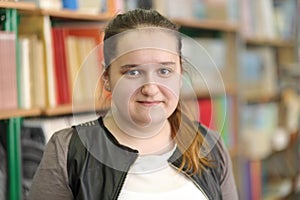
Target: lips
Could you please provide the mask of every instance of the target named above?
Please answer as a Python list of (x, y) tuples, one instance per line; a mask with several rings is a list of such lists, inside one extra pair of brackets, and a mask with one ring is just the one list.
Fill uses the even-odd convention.
[(164, 101), (138, 101), (136, 102), (144, 106), (148, 106), (149, 107), (158, 105)]

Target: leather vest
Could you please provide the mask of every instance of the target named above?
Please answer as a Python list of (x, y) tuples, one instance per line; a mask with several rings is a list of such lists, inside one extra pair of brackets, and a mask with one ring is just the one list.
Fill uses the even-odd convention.
[[(117, 200), (120, 193), (128, 171), (130, 167), (135, 161), (138, 156), (138, 151), (134, 150), (119, 143), (114, 137), (105, 127), (101, 117), (97, 120), (89, 122), (73, 127), (74, 131), (71, 138), (68, 151), (67, 169), (68, 173), (70, 187), (76, 200)], [(200, 189), (209, 199), (216, 200), (222, 199), (220, 184), (220, 179), (222, 170), (220, 162), (220, 154), (215, 144), (210, 154), (211, 158), (217, 163), (212, 167), (202, 171), (200, 175), (191, 175), (183, 169), (183, 173)], [(182, 162), (182, 157), (178, 147), (168, 161), (170, 165), (178, 169)], [(203, 127), (199, 125), (202, 134), (206, 134), (207, 130)]]

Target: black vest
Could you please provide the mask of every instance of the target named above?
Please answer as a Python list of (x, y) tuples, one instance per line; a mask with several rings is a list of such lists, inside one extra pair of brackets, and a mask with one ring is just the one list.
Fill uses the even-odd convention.
[[(100, 119), (73, 127), (74, 131), (71, 138), (68, 151), (67, 166), (70, 187), (76, 200), (117, 200), (120, 193), (128, 171), (130, 167), (135, 161), (138, 156), (138, 151), (134, 150), (119, 143), (114, 137), (105, 127), (101, 117)], [(209, 156), (215, 161), (215, 166), (202, 171), (201, 175), (187, 175), (190, 173), (185, 173), (192, 181), (202, 188), (203, 191), (209, 199), (216, 200), (222, 199), (220, 184), (220, 179), (222, 171), (220, 153), (217, 147), (219, 145), (215, 145), (212, 150)], [(177, 168), (182, 164), (182, 158), (179, 149), (176, 149), (175, 151), (168, 161), (172, 165)], [(205, 128), (199, 125), (201, 132), (206, 135), (207, 131)]]

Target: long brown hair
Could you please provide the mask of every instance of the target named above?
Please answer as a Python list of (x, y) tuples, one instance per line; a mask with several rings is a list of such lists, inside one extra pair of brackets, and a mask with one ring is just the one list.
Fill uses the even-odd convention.
[[(178, 102), (178, 106), (169, 118), (172, 133), (171, 134), (172, 138), (176, 141), (178, 147), (182, 154), (182, 164), (179, 170), (184, 170), (190, 173), (200, 173), (207, 166), (211, 166), (210, 160), (206, 157), (200, 157), (201, 146), (205, 145), (204, 142), (204, 137), (198, 128), (196, 124), (189, 119), (189, 115), (185, 113), (182, 105)], [(160, 14), (160, 13), (154, 10), (135, 9), (122, 14), (117, 15), (107, 26), (105, 30), (104, 41), (111, 37), (120, 33), (126, 31), (143, 27), (157, 27), (167, 29), (172, 31), (178, 33), (178, 27), (168, 19)], [(116, 44), (112, 45), (105, 45), (105, 41), (104, 43), (104, 49), (105, 67), (108, 71), (111, 60), (116, 49)], [(178, 48), (178, 53), (181, 59), (181, 49), (182, 45), (181, 41), (181, 37), (177, 34)]]

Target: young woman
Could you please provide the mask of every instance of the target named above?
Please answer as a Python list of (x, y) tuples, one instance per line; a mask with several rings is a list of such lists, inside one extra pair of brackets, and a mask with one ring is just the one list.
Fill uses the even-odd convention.
[(53, 135), (47, 146), (43, 159), (35, 176), (31, 189), (29, 199), (83, 199), (87, 200), (100, 199), (211, 199), (224, 199), (233, 200), (238, 198), (229, 155), (223, 143), (216, 133), (212, 132), (191, 119), (184, 112), (180, 97), (183, 71), (181, 57), (181, 39), (174, 24), (156, 11), (137, 9), (117, 16), (109, 23), (105, 31), (104, 46), (105, 70), (103, 76), (104, 88), (111, 93), (111, 108), (105, 116), (90, 122), (59, 131)]

